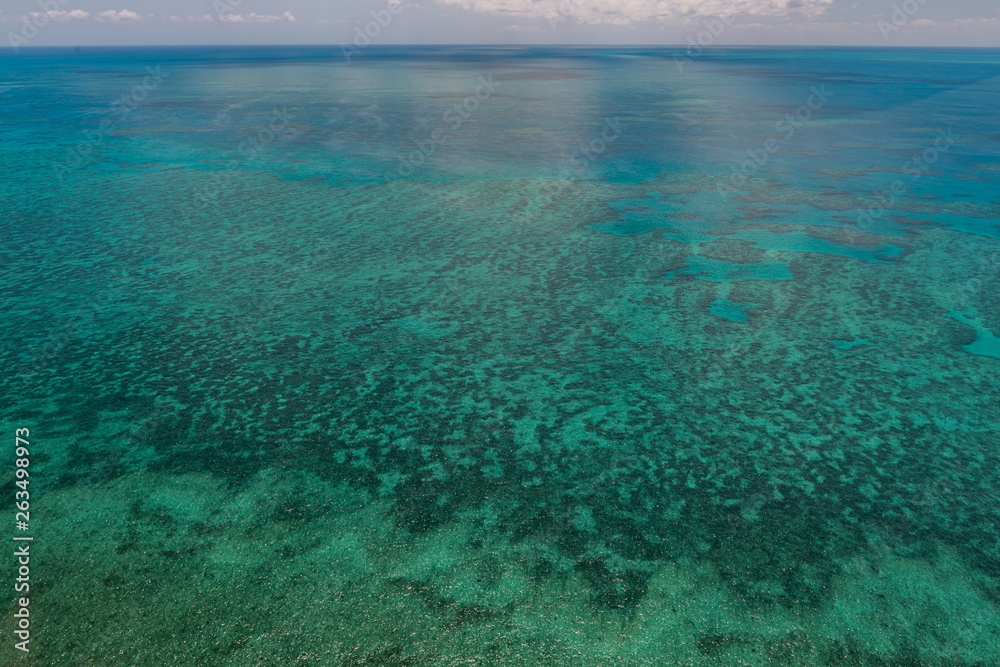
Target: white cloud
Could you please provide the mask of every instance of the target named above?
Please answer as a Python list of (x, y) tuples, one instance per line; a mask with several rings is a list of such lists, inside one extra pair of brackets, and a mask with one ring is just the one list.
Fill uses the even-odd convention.
[(225, 22), (252, 23), (266, 23), (286, 20), (293, 23), (296, 19), (290, 12), (284, 12), (284, 15), (261, 15), (254, 13), (248, 15), (232, 14), (233, 13), (221, 15), (221, 20)]
[(905, 25), (909, 27), (936, 29), (950, 29), (959, 30), (966, 29), (987, 28), (993, 30), (1000, 28), (1000, 19), (994, 18), (963, 18), (948, 20), (933, 20), (921, 18), (908, 21)]
[(1000, 19), (996, 18), (969, 18), (967, 19), (955, 19), (952, 24), (958, 27), (988, 27), (995, 28), (1000, 27)]
[(475, 11), (502, 14), (506, 16), (555, 19), (566, 18), (589, 24), (628, 24), (641, 21), (656, 20), (685, 21), (701, 17), (739, 15), (780, 16), (793, 14), (806, 17), (820, 16), (835, 0), (436, 0), (441, 3)]
[[(207, 14), (200, 16), (191, 16), (189, 15), (185, 17), (170, 14), (165, 19), (174, 22), (181, 22), (185, 21), (194, 22), (210, 22), (215, 20), (212, 15)], [(150, 16), (155, 18), (158, 20), (164, 20), (164, 16), (155, 16), (151, 14)]]
[(99, 21), (109, 21), (113, 22), (126, 21), (136, 21), (141, 20), (140, 15), (128, 9), (123, 9), (119, 11), (109, 10), (102, 12), (95, 17)]
[(84, 19), (91, 15), (83, 10), (76, 9), (71, 11), (59, 10), (52, 10), (45, 12), (49, 19), (56, 21), (66, 21), (74, 19)]

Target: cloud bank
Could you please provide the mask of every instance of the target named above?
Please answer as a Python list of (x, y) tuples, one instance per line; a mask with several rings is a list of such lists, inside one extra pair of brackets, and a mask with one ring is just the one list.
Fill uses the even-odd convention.
[(285, 20), (291, 22), (295, 22), (295, 17), (291, 13), (286, 11), (281, 15), (262, 15), (254, 13), (247, 15), (243, 15), (231, 13), (220, 15), (220, 19), (224, 22), (243, 23), (267, 23)]
[(139, 14), (133, 11), (127, 9), (123, 9), (119, 11), (111, 10), (104, 11), (97, 15), (96, 19), (99, 21), (108, 21), (112, 22), (127, 21), (133, 21), (142, 20)]
[(834, 0), (436, 0), (440, 3), (480, 12), (499, 14), (513, 18), (566, 18), (589, 24), (613, 24), (624, 25), (646, 21), (660, 21), (683, 22), (703, 17), (738, 15), (761, 16), (778, 16), (793, 15), (803, 18), (814, 18), (824, 13)]

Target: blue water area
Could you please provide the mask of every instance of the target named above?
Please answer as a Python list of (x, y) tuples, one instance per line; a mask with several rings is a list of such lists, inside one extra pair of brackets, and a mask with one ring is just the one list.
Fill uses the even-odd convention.
[[(0, 280), (7, 324), (0, 345), (0, 419), (7, 434), (30, 428), (31, 604), (39, 665), (224, 665), (691, 665), (980, 666), (1000, 664), (1000, 290), (1000, 127), (1000, 50), (709, 48), (676, 66), (674, 48), (488, 47), (385, 47), (372, 44), (347, 62), (338, 47), (24, 48), (0, 57)], [(790, 123), (816, 87), (825, 90), (822, 105)]]
[(946, 315), (973, 328), (976, 335), (974, 340), (963, 345), (964, 349), (974, 354), (1000, 358), (1000, 337), (995, 334), (991, 328), (983, 323), (983, 319), (976, 313), (968, 313), (957, 311), (950, 311)]
[(671, 278), (687, 275), (700, 279), (714, 281), (761, 280), (789, 280), (794, 278), (786, 263), (778, 261), (764, 261), (745, 263), (715, 259), (710, 257), (691, 256), (683, 259), (687, 267), (667, 273), (666, 277)]
[(748, 309), (759, 306), (759, 304), (748, 302), (733, 302), (723, 298), (714, 300), (709, 308), (709, 312), (719, 317), (735, 322), (743, 322), (749, 319)]
[(837, 340), (831, 341), (834, 347), (839, 350), (848, 350), (860, 345), (872, 345), (872, 342), (862, 338), (855, 338), (851, 340)]

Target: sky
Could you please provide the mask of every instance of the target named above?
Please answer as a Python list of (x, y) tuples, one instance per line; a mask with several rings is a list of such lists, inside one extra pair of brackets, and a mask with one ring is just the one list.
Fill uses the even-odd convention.
[(263, 44), (330, 44), (334, 45), (401, 44), (485, 44), (804, 45), (936, 46), (1000, 46), (1000, 0), (417, 0), (142, 0), (0, 0), (0, 48), (41, 46)]

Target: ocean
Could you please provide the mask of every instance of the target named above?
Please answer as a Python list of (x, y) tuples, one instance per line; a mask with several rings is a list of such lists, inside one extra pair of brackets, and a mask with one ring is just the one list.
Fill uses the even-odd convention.
[[(9, 523), (8, 538), (31, 535), (31, 656), (47, 665), (759, 665), (1000, 665), (1000, 50), (962, 49), (370, 46), (345, 55), (339, 47), (27, 48), (0, 58), (0, 271), (6, 326), (0, 346), (0, 421), (11, 440), (3, 487), (30, 494), (30, 528)], [(18, 593), (8, 590), (0, 664), (21, 664), (14, 645)], [(12, 587), (19, 564), (6, 556), (2, 571)], [(13, 453), (24, 428), (25, 465)]]

